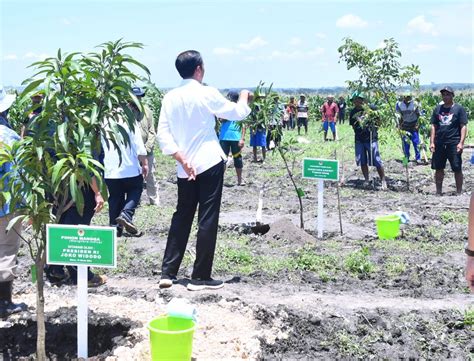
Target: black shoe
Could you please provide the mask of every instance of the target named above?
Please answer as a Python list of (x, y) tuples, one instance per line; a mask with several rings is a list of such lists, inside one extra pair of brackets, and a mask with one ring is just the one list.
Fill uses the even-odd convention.
[(15, 303), (7, 301), (0, 301), (0, 318), (5, 318), (15, 313), (22, 312), (27, 310), (27, 305), (24, 303), (15, 304)]
[(211, 278), (206, 280), (198, 279), (191, 279), (190, 283), (188, 284), (187, 289), (190, 291), (196, 291), (208, 289), (218, 289), (223, 287), (224, 286), (224, 282), (220, 280), (215, 280)]
[(176, 276), (162, 275), (162, 276), (159, 282), (159, 288), (163, 289), (164, 288), (169, 288), (178, 281)]
[(64, 284), (71, 280), (69, 274), (65, 272), (63, 267), (62, 266), (52, 265), (48, 265), (45, 269), (45, 274), (46, 278), (51, 284), (52, 285), (57, 285)]
[(121, 226), (129, 233), (133, 235), (135, 235), (138, 233), (138, 229), (137, 228), (132, 222), (129, 218), (128, 216), (127, 216), (123, 213), (121, 213), (119, 217), (117, 217), (115, 221)]

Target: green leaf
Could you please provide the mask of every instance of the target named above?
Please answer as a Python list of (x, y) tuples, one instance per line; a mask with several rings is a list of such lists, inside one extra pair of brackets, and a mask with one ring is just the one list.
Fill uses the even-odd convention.
[(22, 98), (29, 95), (29, 93), (36, 89), (44, 80), (45, 79), (38, 79), (40, 80), (31, 81), (33, 82), (29, 83), (23, 91), (21, 95)]
[(52, 177), (52, 183), (55, 184), (58, 182), (58, 178), (60, 175), (64, 165), (68, 158), (62, 158), (53, 166)]
[(403, 166), (407, 167), (406, 166), (408, 165), (409, 161), (407, 157), (405, 156), (402, 161)]
[(17, 222), (22, 222), (28, 218), (28, 216), (24, 215), (19, 215), (10, 220), (5, 230), (7, 231), (7, 232), (11, 230), (12, 228), (13, 227), (19, 223)]
[(62, 124), (58, 125), (57, 130), (58, 137), (64, 149), (67, 151), (69, 150), (69, 143), (67, 137), (67, 128), (68, 122), (63, 122)]
[(305, 196), (305, 192), (300, 188), (297, 188), (296, 192), (297, 192), (298, 197), (303, 197)]

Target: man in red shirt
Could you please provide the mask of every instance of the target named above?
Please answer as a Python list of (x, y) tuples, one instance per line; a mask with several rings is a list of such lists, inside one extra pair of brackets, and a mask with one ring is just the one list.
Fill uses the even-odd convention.
[(336, 141), (336, 121), (339, 110), (337, 103), (334, 102), (334, 97), (331, 95), (329, 95), (326, 101), (321, 108), (323, 120), (324, 136), (324, 140), (327, 141), (327, 132), (330, 127), (333, 135), (333, 140)]

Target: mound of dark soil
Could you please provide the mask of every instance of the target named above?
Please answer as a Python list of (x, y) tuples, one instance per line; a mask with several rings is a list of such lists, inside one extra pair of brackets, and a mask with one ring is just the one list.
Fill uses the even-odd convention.
[(264, 236), (267, 241), (278, 240), (290, 241), (295, 244), (303, 245), (309, 243), (315, 243), (316, 239), (311, 235), (304, 230), (296, 226), (287, 218), (281, 218), (276, 221), (270, 225), (270, 229)]

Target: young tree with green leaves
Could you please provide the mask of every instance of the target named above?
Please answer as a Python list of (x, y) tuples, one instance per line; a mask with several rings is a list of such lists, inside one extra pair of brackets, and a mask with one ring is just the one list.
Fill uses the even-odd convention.
[[(396, 90), (406, 86), (417, 88), (419, 87), (419, 82), (417, 77), (420, 73), (418, 65), (401, 66), (400, 61), (402, 55), (397, 42), (392, 38), (383, 40), (383, 46), (373, 50), (368, 49), (367, 47), (349, 38), (345, 38), (343, 44), (338, 49), (340, 60), (345, 62), (348, 70), (355, 69), (359, 71), (359, 78), (353, 81), (347, 81), (349, 89), (353, 91), (361, 91), (372, 96), (377, 100), (381, 99), (385, 103), (379, 106), (382, 117), (382, 126), (391, 127), (397, 127), (397, 120), (395, 108), (396, 96)], [(407, 186), (409, 187), (408, 159), (404, 158), (404, 163), (406, 168)], [(401, 140), (404, 135), (400, 129), (398, 130)], [(403, 144), (401, 144), (402, 151), (403, 153)]]
[(45, 341), (44, 293), (43, 269), (46, 259), (46, 224), (59, 222), (62, 214), (73, 205), (81, 215), (84, 208), (83, 189), (94, 183), (105, 194), (101, 174), (102, 166), (97, 159), (101, 149), (101, 138), (105, 138), (109, 146), (117, 147), (118, 142), (129, 143), (127, 131), (119, 123), (120, 118), (125, 120), (130, 129), (134, 129), (136, 119), (126, 103), (131, 99), (142, 110), (142, 105), (132, 92), (132, 86), (140, 77), (133, 72), (138, 69), (149, 75), (149, 70), (142, 64), (123, 52), (128, 49), (141, 48), (143, 44), (118, 41), (98, 45), (98, 51), (86, 54), (78, 53), (62, 54), (59, 49), (57, 56), (30, 65), (37, 71), (33, 78), (25, 81), (26, 86), (18, 101), (23, 102), (40, 88), (44, 96), (42, 112), (30, 121), (26, 136), (12, 147), (0, 150), (0, 164), (10, 161), (20, 177), (11, 181), (8, 188), (3, 190), (2, 196), (9, 200), (13, 207), (18, 207), (17, 215), (9, 224), (21, 221), (31, 223), (31, 231), (23, 237), (35, 265), (37, 284), (37, 360), (46, 360)]
[[(263, 82), (260, 82), (255, 91), (254, 96), (254, 100), (250, 106), (251, 106), (253, 117), (251, 115), (244, 123), (251, 129), (256, 129), (259, 127), (263, 127), (267, 130), (270, 125), (272, 119), (275, 115), (278, 105), (270, 95), (272, 86), (266, 87)], [(298, 198), (300, 213), (300, 227), (304, 228), (303, 210), (302, 197), (304, 197), (304, 192), (297, 184), (293, 172), (297, 156), (301, 154), (297, 146), (298, 142), (294, 137), (290, 137), (279, 142), (276, 141), (274, 151), (278, 152), (285, 164), (285, 168), (294, 188)], [(276, 127), (272, 131), (275, 139), (278, 137), (281, 130)]]

